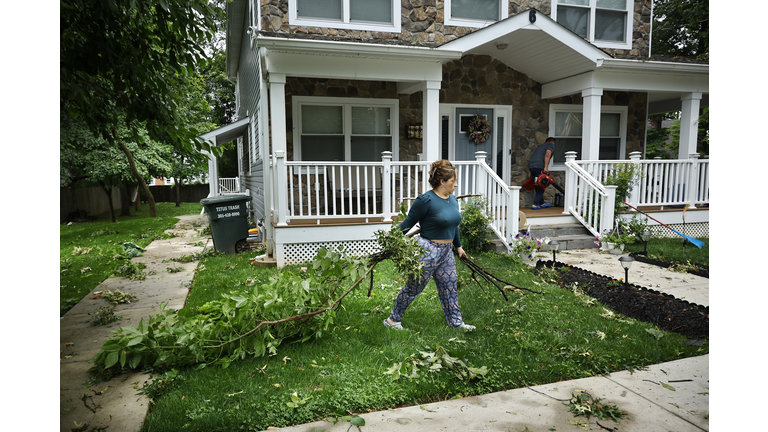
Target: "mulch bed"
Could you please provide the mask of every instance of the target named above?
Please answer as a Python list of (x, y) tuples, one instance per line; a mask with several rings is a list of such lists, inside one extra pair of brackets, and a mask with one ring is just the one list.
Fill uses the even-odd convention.
[[(677, 262), (666, 261), (662, 261), (651, 258), (639, 253), (633, 252), (628, 254), (637, 261), (666, 268), (668, 268), (676, 265), (683, 266), (688, 266), (689, 264)], [(686, 272), (702, 277), (709, 278), (709, 271), (708, 266), (701, 264), (695, 264), (696, 268), (686, 268)]]
[[(577, 282), (579, 287), (587, 294), (621, 315), (654, 324), (660, 329), (681, 334), (695, 340), (708, 339), (709, 335), (709, 311), (708, 306), (702, 306), (683, 300), (678, 299), (672, 295), (632, 284), (626, 286), (622, 283), (617, 286), (607, 286), (615, 279), (573, 266), (569, 266), (570, 271), (561, 272), (559, 284), (564, 287), (568, 287)], [(535, 267), (552, 267), (552, 261), (539, 261)], [(557, 262), (555, 267), (562, 267), (566, 264)]]

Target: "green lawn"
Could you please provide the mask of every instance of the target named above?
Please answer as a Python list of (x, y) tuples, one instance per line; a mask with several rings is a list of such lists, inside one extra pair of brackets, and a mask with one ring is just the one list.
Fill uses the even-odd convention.
[[(665, 261), (672, 261), (682, 263), (690, 262), (694, 264), (702, 264), (708, 266), (709, 262), (710, 239), (705, 237), (697, 238), (706, 244), (700, 249), (691, 243), (685, 243), (683, 238), (678, 236), (673, 238), (660, 238), (654, 237), (649, 240), (647, 247), (647, 253), (649, 258)], [(644, 243), (640, 241), (626, 246), (624, 251), (633, 252), (644, 252)]]
[[(200, 365), (179, 370), (174, 380), (157, 381), (151, 394), (153, 401), (143, 431), (255, 431), (318, 420), (338, 412), (358, 413), (424, 403), (610, 373), (708, 353), (708, 341), (701, 348), (686, 344), (684, 335), (650, 332), (655, 326), (607, 313), (602, 306), (579, 291), (558, 286), (552, 273), (538, 275), (515, 259), (487, 252), (478, 256), (478, 262), (512, 284), (544, 292), (544, 296), (525, 291), (507, 291), (510, 301), (506, 303), (496, 288), (469, 283), (460, 289), (460, 304), (465, 321), (478, 327), (473, 333), (447, 327), (433, 281), (407, 311), (403, 320), (406, 332), (385, 328), (381, 322), (388, 316), (401, 284), (391, 262), (385, 261), (376, 267), (372, 297), (367, 296), (368, 280), (344, 299), (332, 327), (322, 338), (294, 344), (283, 342), (275, 355), (235, 361), (228, 368)], [(195, 308), (230, 291), (250, 292), (277, 270), (251, 266), (249, 254), (207, 257), (201, 260), (183, 315), (196, 314)], [(417, 377), (393, 379), (399, 373), (389, 374), (397, 363), (404, 368), (443, 347), (474, 368), (487, 367), (487, 374), (467, 382), (447, 368), (434, 372), (418, 371)], [(462, 264), (458, 264), (462, 281), (471, 282), (470, 274)], [(300, 265), (281, 270), (301, 274)]]
[(143, 247), (156, 238), (164, 236), (164, 231), (174, 227), (178, 220), (175, 216), (200, 213), (201, 207), (200, 203), (183, 203), (178, 209), (174, 203), (156, 203), (157, 218), (149, 218), (149, 208), (145, 205), (140, 213), (132, 211), (133, 215), (129, 217), (118, 217), (116, 223), (110, 223), (108, 215), (104, 215), (94, 222), (77, 223), (60, 225), (60, 316), (62, 316), (125, 262), (121, 254), (125, 251), (121, 243), (132, 242)]

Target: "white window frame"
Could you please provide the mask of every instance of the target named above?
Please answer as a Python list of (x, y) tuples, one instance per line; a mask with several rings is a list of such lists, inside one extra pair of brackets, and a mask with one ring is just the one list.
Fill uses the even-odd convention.
[(353, 106), (360, 107), (386, 107), (390, 109), (390, 135), (392, 146), (393, 161), (399, 160), (399, 99), (359, 98), (347, 98), (300, 96), (293, 96), (292, 101), (294, 160), (303, 161), (301, 145), (302, 128), (301, 107), (305, 105), (342, 106), (344, 145), (345, 161), (351, 162), (351, 143), (352, 133), (351, 110)]
[[(595, 28), (597, 5), (597, 0), (589, 0), (589, 24), (587, 40), (594, 45), (602, 48), (617, 49), (632, 49), (634, 24), (634, 0), (626, 0), (626, 19), (625, 42), (615, 42), (599, 40), (595, 40), (594, 36), (595, 32)], [(557, 23), (558, 0), (551, 0), (551, 18)], [(586, 9), (587, 6), (580, 6)], [(568, 7), (573, 5), (564, 5)]]
[[(601, 106), (601, 114), (608, 113), (620, 113), (620, 130), (619, 155), (626, 154), (627, 126), (628, 106)], [(583, 113), (583, 105), (563, 104), (550, 104), (549, 111), (549, 135), (557, 139), (562, 137), (555, 136), (556, 126), (556, 113), (561, 112), (576, 112)], [(557, 160), (553, 154), (552, 163), (553, 171), (565, 171), (564, 160)], [(583, 147), (583, 128), (582, 130), (582, 149)], [(581, 150), (578, 155), (581, 156)]]
[[(444, 24), (447, 25), (462, 27), (485, 27), (498, 21), (475, 20), (460, 18), (453, 18), (452, 13), (451, 0), (444, 0)], [(498, 0), (499, 4), (499, 21), (508, 18), (508, 10), (509, 0)]]
[(351, 21), (350, 16), (349, 3), (355, 0), (342, 0), (342, 20), (334, 20), (315, 18), (302, 18), (298, 16), (298, 0), (289, 0), (289, 25), (313, 27), (321, 27), (351, 30), (363, 30), (400, 33), (401, 29), (401, 4), (400, 0), (391, 0), (393, 22), (390, 24), (370, 22)]

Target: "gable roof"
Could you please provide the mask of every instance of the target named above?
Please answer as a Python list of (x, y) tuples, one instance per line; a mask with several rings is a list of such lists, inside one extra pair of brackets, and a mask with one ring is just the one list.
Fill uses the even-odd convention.
[(538, 82), (544, 84), (593, 70), (601, 65), (603, 60), (612, 58), (609, 54), (564, 27), (546, 15), (537, 13), (537, 9), (531, 9), (526, 13), (520, 13), (468, 34), (440, 46), (437, 50), (458, 50), (466, 54), (481, 54), (488, 55), (523, 73)]

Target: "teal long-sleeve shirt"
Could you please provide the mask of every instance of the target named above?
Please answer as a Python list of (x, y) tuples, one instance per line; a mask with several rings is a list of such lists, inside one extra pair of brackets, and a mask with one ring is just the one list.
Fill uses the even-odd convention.
[(430, 190), (419, 196), (414, 202), (405, 220), (399, 225), (403, 232), (407, 232), (418, 222), (421, 228), (420, 235), (425, 238), (430, 240), (453, 239), (453, 245), (457, 248), (461, 247), (461, 241), (458, 227), (462, 218), (459, 208), (457, 199), (452, 193), (447, 200), (440, 197), (434, 192)]

